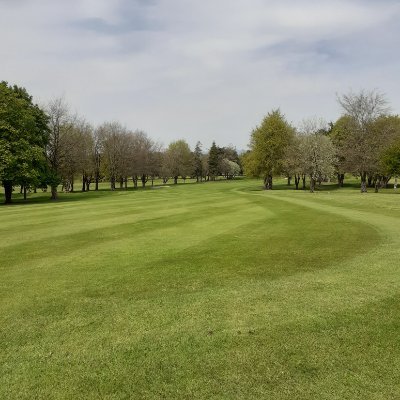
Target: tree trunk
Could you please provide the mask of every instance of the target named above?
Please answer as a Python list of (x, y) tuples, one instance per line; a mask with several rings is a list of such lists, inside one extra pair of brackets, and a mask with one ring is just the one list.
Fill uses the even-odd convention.
[(339, 187), (343, 187), (344, 185), (344, 174), (339, 173), (337, 174), (338, 182)]
[(310, 192), (313, 193), (314, 193), (315, 189), (315, 184), (316, 182), (314, 178), (310, 178)]
[(295, 186), (296, 190), (298, 190), (300, 181), (300, 175), (295, 175)]
[(4, 181), (3, 183), (5, 195), (5, 204), (10, 204), (12, 201), (12, 188), (13, 190), (12, 182), (10, 181)]
[(178, 182), (178, 176), (174, 176), (174, 184), (177, 184)]
[(273, 180), (271, 179), (273, 179), (271, 175), (267, 175), (264, 179), (264, 184), (265, 190), (272, 190), (272, 184)]
[(124, 185), (126, 191), (128, 188), (128, 177), (125, 177), (124, 180)]
[(381, 186), (381, 182), (380, 178), (377, 178), (375, 181), (375, 193), (378, 193), (379, 191), (379, 187)]
[(141, 178), (142, 184), (142, 186), (144, 189), (147, 181), (146, 176), (144, 173)]
[(287, 181), (287, 185), (290, 186), (291, 186), (291, 181), (292, 177), (290, 176), (288, 176)]
[(304, 174), (302, 177), (302, 189), (305, 190), (306, 188), (306, 177)]
[(95, 181), (95, 191), (98, 191), (99, 189), (99, 176), (100, 175), (96, 174)]
[(51, 188), (51, 200), (56, 200), (58, 199), (57, 186), (58, 185), (52, 185)]
[(85, 192), (86, 190), (86, 177), (84, 173), (82, 176), (82, 192)]
[(361, 176), (361, 193), (367, 193), (367, 178), (366, 173), (362, 173)]
[(137, 189), (138, 185), (138, 178), (137, 176), (133, 176), (132, 178), (133, 180), (134, 188)]
[(363, 182), (361, 182), (361, 193), (367, 193), (367, 185), (365, 181)]
[(381, 182), (381, 188), (385, 188), (385, 190), (388, 186), (389, 182), (391, 178), (391, 176), (387, 176), (383, 177), (383, 178)]
[(25, 185), (24, 184), (23, 191), (23, 196), (24, 200), (27, 200), (27, 189)]

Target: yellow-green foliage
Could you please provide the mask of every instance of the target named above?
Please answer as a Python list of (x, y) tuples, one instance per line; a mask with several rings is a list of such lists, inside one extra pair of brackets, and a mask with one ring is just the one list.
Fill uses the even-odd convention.
[(250, 152), (244, 156), (244, 165), (246, 174), (255, 177), (263, 177), (272, 176), (280, 172), (282, 168), (282, 164), (286, 148), (294, 137), (294, 130), (286, 120), (283, 114), (279, 110), (275, 110), (267, 114), (260, 126), (256, 127), (251, 134), (250, 143)]

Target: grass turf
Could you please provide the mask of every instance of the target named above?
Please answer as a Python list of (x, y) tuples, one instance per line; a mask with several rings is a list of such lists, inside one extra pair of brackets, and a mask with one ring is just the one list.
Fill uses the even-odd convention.
[(400, 397), (400, 262), (400, 197), (390, 192), (362, 195), (352, 188), (336, 190), (329, 186), (314, 194), (289, 190), (260, 191), (255, 180), (192, 184), (153, 190), (65, 194), (56, 204), (43, 201), (48, 194), (35, 195), (31, 203), (0, 207), (0, 399), (113, 399), (192, 398), (355, 399), (395, 399)]

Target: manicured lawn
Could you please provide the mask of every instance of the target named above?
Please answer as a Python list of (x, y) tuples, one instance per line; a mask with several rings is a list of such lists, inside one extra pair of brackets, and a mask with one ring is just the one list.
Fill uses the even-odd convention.
[(32, 195), (28, 203), (0, 207), (0, 399), (12, 399), (383, 399), (400, 399), (400, 196), (390, 190), (362, 195), (353, 187), (336, 190), (331, 185), (316, 193), (288, 190), (260, 191), (258, 181), (240, 180), (202, 184), (188, 184), (148, 190), (62, 194), (58, 203), (44, 201), (49, 194)]

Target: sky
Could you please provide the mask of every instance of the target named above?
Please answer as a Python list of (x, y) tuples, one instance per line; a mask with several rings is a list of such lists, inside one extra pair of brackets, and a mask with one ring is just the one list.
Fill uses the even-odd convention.
[(37, 103), (44, 104), (54, 97), (64, 96), (71, 108), (96, 125), (106, 121), (118, 121), (132, 130), (139, 129), (166, 145), (173, 140), (185, 138), (192, 147), (199, 139), (207, 149), (214, 139), (219, 146), (231, 144), (242, 150), (247, 148), (250, 133), (270, 110), (280, 108), (290, 123), (296, 125), (307, 117), (321, 117), (328, 121), (337, 119), (341, 112), (336, 99), (337, 94), (364, 89), (378, 89), (386, 94), (394, 113), (400, 113), (399, 75), (400, 71), (400, 1), (388, 0), (313, 1), (309, 0), (146, 0), (0, 0), (0, 79), (25, 87)]

